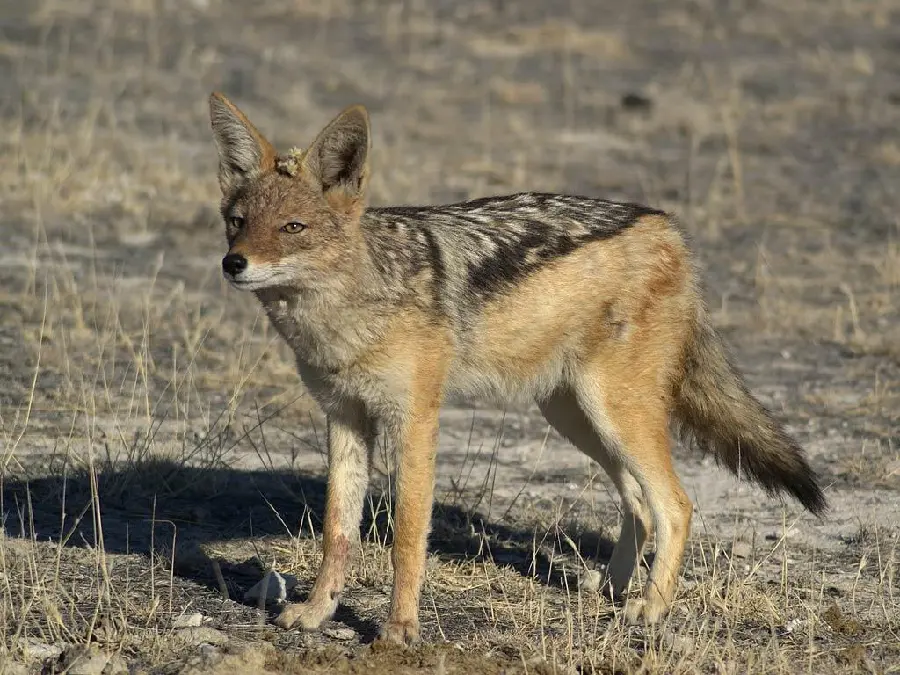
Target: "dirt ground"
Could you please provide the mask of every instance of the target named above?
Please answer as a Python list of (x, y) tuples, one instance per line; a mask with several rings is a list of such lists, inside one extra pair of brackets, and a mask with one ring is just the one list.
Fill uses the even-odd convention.
[[(671, 0), (528, 2), (228, 0), (0, 0), (0, 382), (0, 673), (589, 673), (900, 672), (900, 594), (897, 571), (900, 512), (900, 78), (900, 7), (892, 0)], [(413, 651), (380, 650), (370, 645), (390, 598), (390, 449), (382, 453), (364, 524), (364, 545), (338, 613), (320, 634), (279, 630), (270, 623), (275, 610), (242, 599), (270, 566), (297, 579), (296, 597), (308, 592), (318, 560), (324, 488), (323, 420), (296, 379), (289, 356), (248, 296), (227, 288), (218, 269), (225, 247), (205, 98), (213, 88), (227, 92), (281, 148), (303, 144), (346, 104), (366, 104), (374, 131), (372, 197), (375, 204), (432, 203), (523, 190), (557, 191), (642, 201), (676, 213), (693, 241), (714, 316), (755, 392), (782, 415), (824, 478), (832, 509), (821, 521), (734, 478), (689, 451), (678, 450), (678, 469), (697, 508), (680, 592), (669, 619), (656, 629), (632, 627), (589, 584), (610, 553), (619, 518), (610, 483), (548, 428), (534, 407), (456, 400), (443, 413), (434, 527), (421, 612), (425, 645)]]

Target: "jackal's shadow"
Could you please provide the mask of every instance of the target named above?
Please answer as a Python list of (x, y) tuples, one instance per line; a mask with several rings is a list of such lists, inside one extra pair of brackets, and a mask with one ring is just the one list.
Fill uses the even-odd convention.
[[(141, 465), (105, 469), (96, 474), (96, 500), (90, 476), (86, 473), (56, 474), (29, 480), (4, 480), (2, 487), (3, 526), (7, 535), (65, 542), (67, 546), (95, 545), (95, 505), (99, 503), (103, 527), (103, 544), (107, 552), (149, 554), (153, 546), (167, 545), (177, 532), (178, 550), (209, 550), (205, 545), (270, 536), (311, 536), (301, 520), (320, 532), (324, 508), (325, 476), (287, 470), (246, 470), (231, 468), (196, 468), (173, 462), (155, 460)], [(430, 551), (443, 559), (488, 560), (511, 567), (523, 575), (557, 587), (572, 588), (576, 580), (553, 558), (553, 551), (570, 554), (574, 542), (584, 560), (607, 560), (613, 545), (600, 535), (559, 531), (536, 537), (544, 543), (535, 547), (536, 529), (533, 524), (512, 525), (485, 517), (480, 511), (439, 503), (434, 508)], [(376, 509), (367, 504), (362, 525), (362, 534), (390, 544), (391, 530), (387, 502), (374, 485), (369, 496)], [(214, 589), (218, 588), (211, 564), (199, 564), (175, 565), (175, 573)], [(364, 634), (375, 631), (342, 608), (336, 617)], [(307, 589), (312, 580), (302, 579), (301, 588)]]

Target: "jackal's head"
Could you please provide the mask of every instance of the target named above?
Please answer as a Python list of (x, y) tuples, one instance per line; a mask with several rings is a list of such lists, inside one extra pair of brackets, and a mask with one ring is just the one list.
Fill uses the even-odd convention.
[(221, 94), (215, 92), (210, 98), (211, 124), (219, 156), (219, 181), (223, 196), (221, 210), (225, 221), (229, 250), (222, 262), (224, 277), (238, 289), (259, 290), (276, 287), (314, 290), (339, 284), (343, 270), (352, 271), (358, 263), (361, 239), (359, 220), (364, 209), (368, 171), (369, 125), (367, 112), (361, 105), (349, 108), (335, 118), (304, 151), (296, 150), (281, 156), (237, 107)]

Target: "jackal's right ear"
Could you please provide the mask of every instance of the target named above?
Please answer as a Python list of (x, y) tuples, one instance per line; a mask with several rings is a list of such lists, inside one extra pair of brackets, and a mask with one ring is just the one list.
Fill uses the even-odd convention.
[(219, 183), (223, 193), (228, 193), (255, 175), (269, 170), (274, 169), (277, 154), (274, 148), (252, 124), (242, 112), (221, 93), (213, 92), (209, 99), (211, 125), (219, 156)]

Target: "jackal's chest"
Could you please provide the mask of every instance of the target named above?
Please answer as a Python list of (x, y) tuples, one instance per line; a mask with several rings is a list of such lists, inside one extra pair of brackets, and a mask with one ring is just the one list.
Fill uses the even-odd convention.
[(326, 413), (342, 400), (351, 399), (364, 401), (371, 411), (383, 417), (396, 413), (396, 401), (402, 398), (406, 388), (405, 378), (387, 378), (367, 366), (365, 357), (369, 343), (365, 332), (350, 322), (332, 324), (324, 322), (316, 323), (307, 316), (298, 317), (289, 306), (266, 307), (270, 321), (294, 353), (298, 374), (308, 390)]
[(333, 368), (338, 366), (345, 356), (347, 349), (338, 335), (336, 340), (334, 332), (321, 322), (300, 311), (298, 303), (283, 300), (263, 305), (272, 325), (297, 356), (322, 368)]
[(361, 353), (365, 351), (367, 343), (365, 331), (355, 324), (351, 317), (335, 312), (329, 312), (323, 315), (308, 307), (302, 306), (300, 302), (288, 300), (280, 300), (262, 304), (273, 326), (295, 354), (298, 360), (310, 365), (324, 372), (340, 372), (356, 361)]

